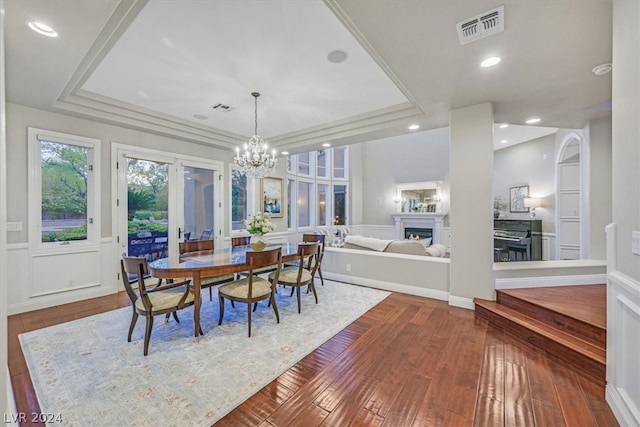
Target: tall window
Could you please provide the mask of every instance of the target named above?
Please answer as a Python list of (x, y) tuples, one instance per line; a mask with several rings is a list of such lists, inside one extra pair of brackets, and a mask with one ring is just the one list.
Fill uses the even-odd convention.
[(348, 221), (348, 147), (327, 148), (318, 151), (288, 156), (287, 160), (288, 182), (288, 228), (317, 227), (330, 227), (337, 223), (344, 226)]
[(246, 175), (241, 174), (239, 170), (231, 168), (231, 221), (232, 231), (241, 231), (245, 229), (245, 227), (242, 222), (243, 220), (247, 219), (251, 212), (253, 212), (253, 196), (253, 180), (247, 179)]
[(99, 211), (99, 175), (95, 169), (98, 152), (98, 140), (37, 129), (29, 128), (30, 169), (34, 172), (30, 179), (30, 230), (33, 236), (39, 236), (38, 242), (33, 242), (35, 246), (79, 243), (97, 243), (99, 232), (97, 215)]
[(329, 190), (330, 184), (320, 183), (317, 186), (317, 226), (327, 226), (332, 224), (330, 216), (331, 207), (330, 204)]

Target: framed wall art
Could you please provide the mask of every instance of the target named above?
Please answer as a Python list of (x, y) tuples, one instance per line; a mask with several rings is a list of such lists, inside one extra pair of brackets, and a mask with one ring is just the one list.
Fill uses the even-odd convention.
[(515, 213), (525, 213), (529, 212), (529, 208), (524, 206), (524, 199), (529, 196), (529, 185), (522, 185), (524, 186), (510, 187), (510, 212)]
[(262, 178), (261, 184), (262, 204), (262, 211), (265, 213), (270, 213), (272, 217), (283, 217), (282, 205), (283, 183), (283, 179), (271, 177)]

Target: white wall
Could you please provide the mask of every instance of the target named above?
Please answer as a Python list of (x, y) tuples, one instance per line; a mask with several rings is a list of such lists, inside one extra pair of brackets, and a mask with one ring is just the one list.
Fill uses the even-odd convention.
[[(6, 161), (6, 155), (5, 78), (5, 69), (4, 26), (5, 17), (4, 13), (0, 13), (0, 106), (3, 106), (0, 110), (0, 410), (5, 416), (15, 412), (12, 403), (13, 397), (8, 372), (7, 343), (7, 278), (6, 274), (7, 266), (5, 255), (6, 251), (6, 192), (7, 188)], [(0, 10), (4, 11), (4, 1), (0, 0)]]
[[(7, 117), (7, 173), (11, 178), (11, 184), (8, 188), (7, 196), (9, 201), (7, 209), (8, 221), (19, 221), (23, 223), (23, 231), (8, 233), (8, 243), (27, 242), (28, 217), (27, 206), (28, 197), (27, 186), (28, 169), (27, 164), (27, 126), (94, 138), (101, 140), (101, 220), (101, 237), (112, 237), (111, 150), (112, 142), (162, 150), (170, 152), (230, 162), (233, 156), (232, 152), (129, 129), (31, 108), (16, 104), (8, 103), (6, 111)], [(227, 172), (222, 176), (227, 179)]]
[(611, 118), (593, 120), (590, 124), (590, 163), (589, 168), (590, 194), (589, 203), (590, 225), (589, 233), (590, 241), (590, 259), (606, 260), (606, 237), (605, 228), (612, 220), (612, 153)]
[[(549, 135), (544, 137), (498, 150), (494, 152), (493, 187), (494, 196), (500, 196), (509, 204), (510, 187), (528, 185), (530, 197), (542, 198), (544, 207), (536, 209), (536, 219), (542, 220), (542, 233), (555, 233), (555, 141), (555, 135)], [(530, 219), (530, 213), (510, 213), (507, 208), (504, 218), (513, 219)]]
[[(397, 207), (393, 202), (396, 192), (396, 185), (401, 183), (435, 181), (444, 181), (443, 192), (448, 189), (449, 169), (449, 128), (443, 128), (415, 133), (396, 138), (387, 138), (357, 145), (362, 145), (363, 183), (363, 224), (394, 224), (390, 213), (396, 211)], [(448, 206), (443, 206), (443, 211), (447, 210)]]
[[(118, 281), (118, 260), (112, 227), (112, 214), (115, 210), (112, 195), (112, 174), (111, 143), (118, 143), (204, 158), (219, 160), (226, 164), (223, 172), (225, 205), (228, 206), (229, 197), (228, 184), (228, 164), (233, 156), (232, 152), (133, 130), (13, 104), (7, 104), (6, 112), (7, 122), (7, 174), (10, 178), (10, 183), (7, 187), (7, 221), (22, 222), (22, 231), (6, 233), (8, 242), (4, 258), (13, 267), (6, 272), (7, 276), (7, 297), (1, 300), (9, 304), (8, 310), (11, 314), (94, 297), (115, 292), (120, 285)], [(101, 234), (98, 252), (90, 255), (98, 260), (98, 269), (80, 261), (75, 263), (73, 259), (81, 259), (89, 254), (75, 254), (65, 258), (66, 265), (72, 266), (51, 276), (67, 275), (73, 270), (75, 274), (88, 278), (85, 283), (72, 290), (56, 290), (48, 294), (36, 296), (37, 285), (42, 284), (42, 269), (33, 269), (33, 261), (28, 246), (28, 173), (27, 130), (29, 126), (94, 138), (101, 140), (100, 150), (101, 194)], [(277, 219), (278, 230), (286, 230), (286, 219)], [(230, 230), (229, 218), (223, 229)], [(285, 165), (278, 165), (283, 175)]]
[(607, 380), (606, 394), (607, 400), (621, 425), (640, 426), (640, 372), (639, 368), (640, 352), (640, 255), (632, 253), (632, 231), (640, 231), (640, 79), (640, 2), (613, 1), (613, 36), (612, 117), (612, 214), (614, 225), (608, 227), (607, 244), (608, 285), (607, 290)]

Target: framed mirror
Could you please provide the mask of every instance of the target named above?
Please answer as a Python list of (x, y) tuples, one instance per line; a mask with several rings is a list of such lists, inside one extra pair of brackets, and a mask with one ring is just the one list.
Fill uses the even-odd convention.
[(431, 212), (441, 212), (441, 181), (431, 181), (429, 182), (420, 182), (397, 184), (396, 189), (396, 199), (399, 212), (414, 212), (418, 213)]

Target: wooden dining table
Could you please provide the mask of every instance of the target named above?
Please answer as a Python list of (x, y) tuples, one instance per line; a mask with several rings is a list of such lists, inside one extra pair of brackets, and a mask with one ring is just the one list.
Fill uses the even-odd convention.
[[(253, 250), (250, 246), (239, 246), (231, 248), (216, 249), (205, 254), (187, 255), (173, 255), (156, 260), (148, 264), (150, 272), (154, 277), (165, 279), (191, 278), (194, 289), (194, 334), (196, 342), (201, 334), (200, 321), (201, 293), (201, 278), (242, 272), (250, 270), (246, 260), (246, 253)], [(284, 244), (269, 244), (264, 250), (274, 249), (280, 247), (282, 251), (282, 263), (295, 260), (297, 253), (297, 243), (286, 243)]]

